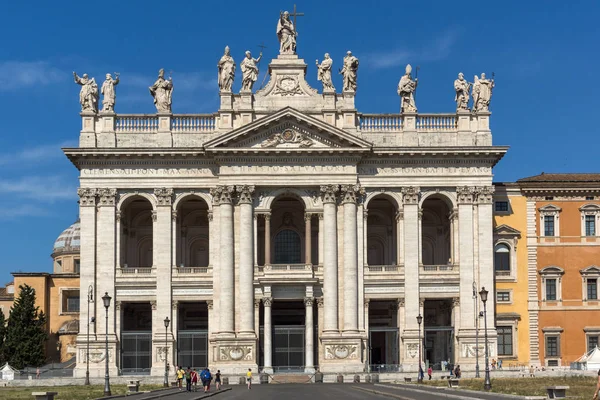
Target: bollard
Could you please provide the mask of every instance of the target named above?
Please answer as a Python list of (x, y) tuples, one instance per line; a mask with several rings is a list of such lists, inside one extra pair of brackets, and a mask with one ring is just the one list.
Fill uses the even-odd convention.
[(229, 378), (227, 377), (223, 377), (222, 380), (222, 385), (228, 385), (229, 383)]
[(355, 376), (354, 374), (353, 382), (356, 383), (360, 383), (360, 375), (356, 374)]
[(319, 372), (316, 372), (315, 375), (315, 383), (323, 383), (323, 373)]
[(269, 382), (269, 378), (268, 374), (264, 373), (260, 373), (259, 376), (260, 384), (268, 384)]
[(372, 383), (379, 383), (379, 374), (372, 374), (371, 379)]
[(367, 374), (365, 378), (365, 383), (371, 383), (371, 375)]
[(340, 375), (337, 375), (337, 383), (342, 383), (344, 382), (344, 378), (342, 374), (338, 374)]

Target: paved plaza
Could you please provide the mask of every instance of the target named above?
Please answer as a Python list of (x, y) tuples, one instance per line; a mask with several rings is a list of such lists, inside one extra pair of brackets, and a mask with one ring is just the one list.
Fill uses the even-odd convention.
[(127, 398), (133, 400), (151, 400), (159, 398), (163, 400), (197, 400), (207, 398), (222, 400), (264, 400), (275, 399), (298, 400), (309, 399), (313, 400), (354, 399), (364, 399), (369, 400), (389, 398), (404, 400), (468, 399), (503, 400), (512, 398), (517, 399), (524, 397), (491, 394), (458, 390), (448, 390), (425, 386), (381, 384), (371, 385), (327, 384), (280, 384), (276, 385), (254, 385), (250, 391), (244, 386), (228, 386), (225, 392), (216, 394), (213, 390), (207, 395), (201, 392), (181, 392), (177, 390), (172, 390), (161, 392), (162, 396), (158, 397), (156, 392), (143, 395), (128, 396)]

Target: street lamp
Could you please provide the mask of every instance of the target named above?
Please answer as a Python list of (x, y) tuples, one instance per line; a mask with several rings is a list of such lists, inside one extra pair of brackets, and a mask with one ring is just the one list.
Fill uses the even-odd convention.
[(422, 357), (421, 348), (421, 325), (423, 318), (420, 313), (416, 318), (418, 323), (419, 329), (419, 342), (418, 346), (419, 354), (419, 360), (418, 379), (418, 383), (422, 383), (423, 381), (423, 376), (421, 362)]
[(90, 322), (90, 305), (93, 301), (93, 286), (89, 285), (88, 289), (87, 306), (87, 334), (86, 357), (86, 372), (85, 385), (90, 385), (89, 374), (89, 346), (90, 338), (89, 340)]
[(164, 321), (165, 331), (165, 366), (164, 381), (163, 386), (165, 387), (169, 387), (168, 378), (168, 338), (167, 340), (168, 334), (168, 329), (170, 322), (170, 320), (167, 315)]
[(492, 389), (492, 386), (490, 378), (489, 363), (488, 335), (487, 332), (487, 317), (486, 304), (487, 300), (488, 292), (483, 286), (479, 294), (481, 299), (483, 303), (484, 309), (484, 326), (485, 336), (484, 334), (485, 340), (485, 371), (484, 390), (488, 391)]
[(476, 318), (475, 322), (476, 326), (476, 343), (475, 347), (476, 359), (475, 378), (480, 378), (479, 354), (479, 316), (477, 296), (477, 290), (476, 283), (474, 280), (472, 285), (473, 291), (473, 298), (475, 301), (475, 310)]
[(107, 291), (102, 298), (103, 302), (106, 312), (106, 321), (105, 344), (105, 379), (104, 396), (111, 396), (111, 393), (109, 379), (109, 361), (108, 338), (108, 310), (110, 306), (111, 298)]

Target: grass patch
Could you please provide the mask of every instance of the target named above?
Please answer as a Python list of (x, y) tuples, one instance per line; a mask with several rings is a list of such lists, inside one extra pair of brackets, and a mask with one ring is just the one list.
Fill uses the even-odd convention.
[[(0, 388), (0, 399), (5, 400), (23, 400), (21, 399), (33, 400), (32, 392), (58, 392), (57, 400), (91, 400), (103, 397), (104, 389), (104, 385), (98, 385), (84, 386), (74, 386), (34, 387), (4, 387)], [(112, 395), (122, 395), (127, 393), (127, 385), (111, 385), (111, 389)], [(139, 388), (144, 391), (155, 390), (163, 387), (161, 385), (143, 385)]]
[[(565, 385), (571, 387), (567, 392), (568, 397), (574, 399), (591, 399), (595, 390), (597, 379), (596, 377), (585, 377), (581, 376), (567, 377), (558, 377), (522, 378), (492, 378), (492, 392), (498, 393), (528, 396), (546, 396), (546, 386), (561, 386)], [(483, 391), (484, 378), (478, 379), (460, 379), (460, 388)], [(436, 386), (447, 385), (446, 381), (429, 381), (425, 380), (423, 384)]]

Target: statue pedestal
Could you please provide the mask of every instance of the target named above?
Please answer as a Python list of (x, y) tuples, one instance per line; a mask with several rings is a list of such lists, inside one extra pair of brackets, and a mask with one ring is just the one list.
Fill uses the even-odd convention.
[(418, 136), (416, 126), (417, 112), (405, 112), (401, 114), (403, 119), (403, 140), (402, 145), (405, 146), (415, 147), (419, 145)]
[(97, 147), (116, 147), (115, 120), (116, 114), (112, 111), (102, 111), (99, 115), (101, 123), (100, 128), (100, 132), (97, 136)]
[(481, 111), (476, 114), (477, 122), (477, 131), (475, 140), (475, 144), (479, 146), (492, 146), (492, 137), (491, 132), (489, 126), (489, 119), (492, 112), (486, 111)]
[(159, 147), (172, 147), (172, 140), (171, 125), (172, 113), (158, 113), (158, 124), (157, 139), (157, 143)]
[(97, 113), (90, 111), (82, 111), (80, 114), (82, 118), (82, 128), (80, 132), (80, 140), (79, 147), (96, 147), (96, 133)]
[(219, 114), (219, 129), (233, 129), (233, 93), (229, 91), (220, 91), (220, 107), (218, 112)]

